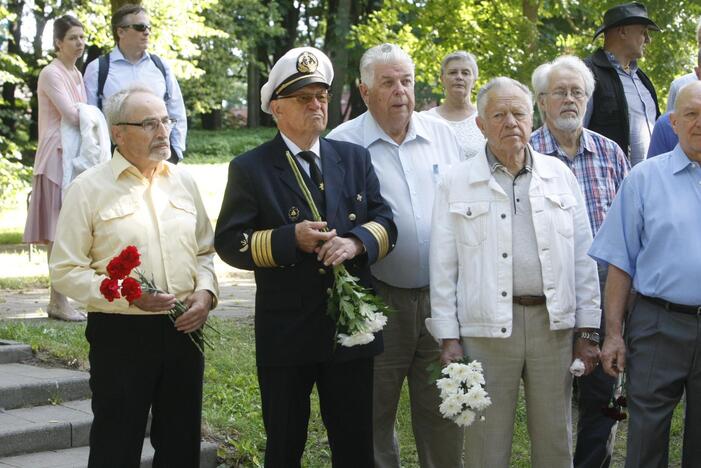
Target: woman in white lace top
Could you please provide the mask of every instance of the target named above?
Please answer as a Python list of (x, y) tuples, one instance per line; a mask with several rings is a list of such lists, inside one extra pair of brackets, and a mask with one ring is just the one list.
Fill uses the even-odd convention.
[(476, 123), (477, 110), (471, 99), (472, 90), (478, 75), (478, 68), (474, 56), (468, 52), (458, 51), (445, 56), (441, 64), (441, 74), (440, 79), (444, 89), (445, 98), (440, 105), (424, 112), (442, 119), (452, 127), (459, 141), (465, 157), (473, 157), (484, 146), (485, 140)]

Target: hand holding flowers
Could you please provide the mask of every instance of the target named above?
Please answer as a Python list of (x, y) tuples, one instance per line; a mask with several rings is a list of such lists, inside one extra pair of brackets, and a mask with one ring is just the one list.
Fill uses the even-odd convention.
[[(485, 382), (481, 363), (477, 361), (471, 361), (466, 356), (461, 359), (450, 363), (439, 371), (441, 377), (435, 381), (440, 393), (441, 402), (439, 409), (444, 418), (452, 420), (461, 427), (467, 427), (475, 421), (477, 414), (491, 405), (491, 401), (484, 387)], [(479, 419), (484, 420), (483, 416)]]
[[(219, 334), (215, 328), (205, 322), (212, 303), (212, 295), (207, 291), (196, 291), (187, 298), (184, 303), (178, 300), (175, 296), (160, 289), (137, 268), (140, 264), (140, 254), (135, 246), (128, 246), (118, 255), (109, 262), (106, 268), (108, 275), (102, 282), (100, 286), (100, 293), (110, 302), (124, 297), (128, 302), (146, 311), (156, 312), (169, 311), (169, 316), (178, 330), (187, 334), (200, 352), (204, 354), (202, 344), (214, 349), (211, 343), (204, 334), (204, 327)], [(129, 276), (134, 271), (138, 279)]]

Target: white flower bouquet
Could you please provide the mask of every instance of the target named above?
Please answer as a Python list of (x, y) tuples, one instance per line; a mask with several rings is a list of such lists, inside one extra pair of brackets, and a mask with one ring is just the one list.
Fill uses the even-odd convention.
[[(477, 414), (491, 405), (491, 400), (484, 388), (485, 382), (481, 363), (464, 358), (460, 361), (450, 363), (441, 370), (443, 377), (436, 380), (436, 385), (440, 391), (441, 402), (439, 409), (442, 416), (453, 421), (461, 427), (468, 427), (475, 421)], [(484, 420), (483, 416), (479, 419)]]
[[(333, 267), (334, 277), (333, 287), (328, 289), (329, 298), (327, 308), (327, 312), (334, 320), (336, 324), (336, 338), (338, 343), (345, 347), (349, 347), (371, 343), (374, 339), (374, 333), (378, 332), (383, 329), (387, 322), (387, 314), (392, 311), (381, 299), (359, 283), (359, 278), (352, 276), (342, 263), (341, 264)], [(286, 156), (298, 183), (312, 212), (315, 221), (321, 221), (321, 216), (292, 156), (288, 150)]]

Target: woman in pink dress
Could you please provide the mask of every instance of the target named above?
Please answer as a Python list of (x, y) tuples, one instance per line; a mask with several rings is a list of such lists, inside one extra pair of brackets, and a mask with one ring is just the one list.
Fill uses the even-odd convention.
[[(85, 38), (82, 24), (69, 14), (55, 20), (53, 28), (54, 45), (56, 50), (56, 58), (42, 70), (39, 76), (37, 91), (38, 97), (38, 145), (34, 166), (34, 173), (31, 198), (24, 234), (24, 242), (47, 244), (49, 256), (53, 244), (57, 220), (62, 200), (61, 189), (63, 174), (61, 134), (61, 123), (65, 120), (77, 128), (79, 123), (78, 103), (87, 103), (86, 92), (82, 76), (74, 64), (82, 56), (85, 46)], [(85, 315), (73, 309), (65, 297), (51, 288), (50, 300), (47, 310), (49, 317), (72, 321), (85, 320)]]

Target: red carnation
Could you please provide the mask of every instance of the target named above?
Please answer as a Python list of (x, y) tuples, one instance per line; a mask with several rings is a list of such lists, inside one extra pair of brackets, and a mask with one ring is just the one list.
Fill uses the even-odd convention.
[(140, 265), (140, 254), (137, 248), (134, 245), (126, 247), (119, 256), (127, 269), (128, 267), (130, 271)]
[(136, 300), (140, 298), (142, 294), (141, 286), (137, 280), (130, 277), (128, 277), (123, 280), (121, 288), (121, 292), (124, 297), (131, 304)]
[(126, 263), (122, 260), (120, 256), (116, 256), (108, 264), (106, 269), (108, 274), (112, 279), (117, 280), (122, 279), (126, 277), (130, 274), (131, 270)]
[(120, 299), (119, 286), (117, 279), (105, 278), (102, 282), (100, 286), (100, 291), (103, 296), (110, 302), (112, 302), (116, 299)]

